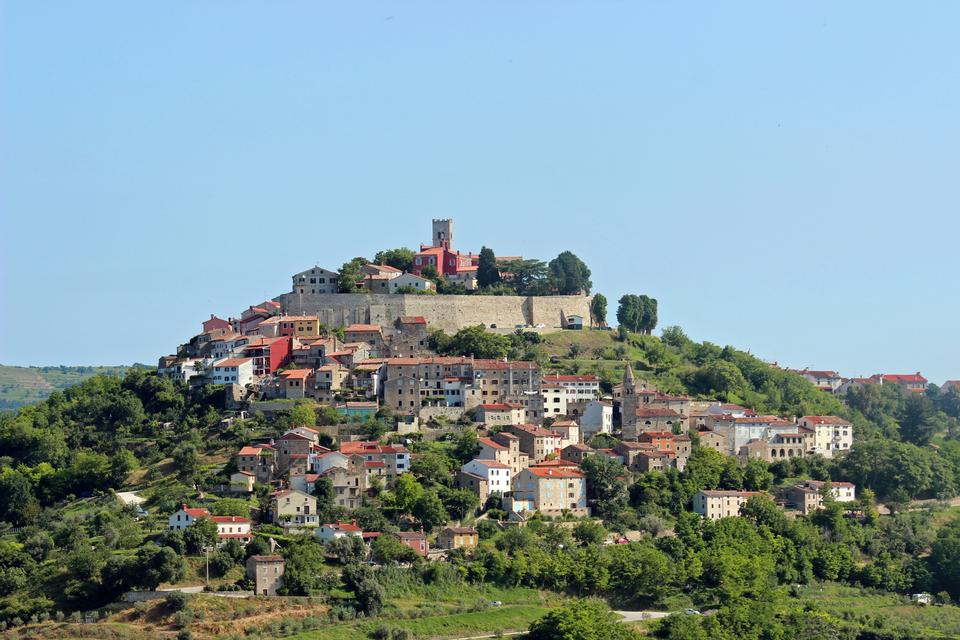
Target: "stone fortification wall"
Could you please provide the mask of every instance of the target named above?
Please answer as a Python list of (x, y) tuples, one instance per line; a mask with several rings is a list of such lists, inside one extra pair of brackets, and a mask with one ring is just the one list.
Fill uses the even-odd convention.
[(448, 332), (478, 324), (495, 325), (499, 328), (512, 328), (516, 325), (534, 325), (542, 323), (548, 327), (560, 327), (562, 315), (579, 315), (589, 322), (591, 296), (480, 296), (389, 294), (302, 294), (286, 293), (274, 299), (281, 304), (284, 313), (318, 315), (322, 324), (329, 326), (344, 326), (355, 323), (368, 323), (388, 325), (401, 316), (423, 316), (431, 328), (440, 328)]

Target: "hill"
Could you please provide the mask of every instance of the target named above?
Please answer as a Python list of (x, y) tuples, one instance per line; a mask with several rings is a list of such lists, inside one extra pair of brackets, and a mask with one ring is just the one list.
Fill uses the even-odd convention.
[(90, 377), (97, 375), (123, 376), (131, 367), (127, 366), (73, 366), (26, 367), (5, 365), (0, 365), (0, 411), (11, 411), (44, 400), (55, 390), (62, 390), (77, 384)]

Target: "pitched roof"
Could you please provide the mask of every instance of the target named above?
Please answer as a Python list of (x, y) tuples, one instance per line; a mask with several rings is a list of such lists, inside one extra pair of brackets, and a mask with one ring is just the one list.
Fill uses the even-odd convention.
[(651, 408), (645, 408), (641, 407), (636, 409), (635, 414), (636, 417), (647, 418), (654, 418), (658, 417), (671, 418), (683, 418), (682, 414), (670, 409), (650, 407)]
[(552, 466), (550, 467), (529, 467), (525, 470), (536, 476), (542, 478), (584, 478), (583, 473), (576, 467), (570, 467), (566, 466), (556, 467)]
[(593, 375), (571, 375), (549, 374), (543, 375), (543, 380), (549, 382), (599, 382), (598, 377)]
[(399, 316), (398, 320), (400, 324), (428, 324), (423, 316)]
[(225, 367), (238, 367), (248, 363), (252, 362), (252, 358), (229, 358), (213, 363), (214, 368)]
[(303, 368), (301, 369), (291, 369), (280, 372), (280, 376), (286, 379), (305, 379), (309, 377), (312, 373), (312, 369)]
[(507, 447), (495, 441), (488, 437), (484, 437), (482, 438), (478, 438), (478, 442), (483, 445), (496, 450), (507, 450)]
[(510, 466), (499, 462), (495, 460), (478, 458), (470, 461), (471, 463), (475, 463), (490, 468), (508, 468), (509, 470)]
[(250, 524), (251, 521), (247, 518), (242, 517), (238, 516), (210, 516), (210, 519), (217, 523), (227, 523), (246, 524)]
[(509, 411), (513, 408), (511, 406), (504, 403), (491, 403), (489, 404), (483, 404), (479, 405), (479, 409), (486, 411)]
[(353, 324), (349, 326), (344, 328), (344, 333), (369, 332), (375, 332), (379, 333), (381, 330), (381, 326), (378, 324)]
[(815, 425), (850, 425), (850, 422), (842, 418), (835, 416), (825, 415), (827, 416), (805, 416), (800, 420), (809, 422)]

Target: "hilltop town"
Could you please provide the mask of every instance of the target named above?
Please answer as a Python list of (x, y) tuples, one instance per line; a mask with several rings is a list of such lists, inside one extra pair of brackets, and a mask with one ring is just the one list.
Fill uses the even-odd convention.
[[(561, 595), (605, 595), (639, 607), (724, 608), (725, 590), (778, 589), (782, 584), (827, 581), (841, 594), (854, 585), (914, 595), (917, 602), (948, 602), (960, 594), (935, 553), (922, 562), (898, 542), (876, 543), (892, 521), (903, 527), (913, 504), (960, 495), (960, 460), (954, 440), (960, 416), (960, 381), (933, 386), (919, 373), (846, 378), (833, 371), (782, 368), (735, 349), (691, 341), (679, 327), (667, 327), (655, 338), (657, 302), (645, 295), (624, 295), (618, 302), (616, 331), (607, 324), (606, 297), (591, 293), (590, 269), (566, 251), (550, 262), (454, 250), (452, 220), (433, 220), (431, 244), (350, 261), (336, 271), (317, 266), (292, 275), (292, 290), (226, 317), (210, 316), (151, 372), (136, 368), (121, 379), (99, 376), (0, 421), (1, 450), (22, 463), (4, 466), (0, 481), (10, 554), (5, 565), (15, 573), (0, 598), (0, 620), (14, 626), (71, 610), (77, 617), (93, 603), (110, 621), (164, 619), (165, 630), (228, 638), (230, 631), (279, 637), (284, 629), (262, 621), (241, 628), (174, 615), (186, 590), (269, 600), (309, 631), (350, 620), (357, 637), (405, 637), (391, 603), (411, 581), (426, 591), (434, 580), (473, 602), (485, 618), (480, 631), (515, 630), (557, 605), (510, 590), (530, 587)], [(534, 609), (521, 614), (489, 594), (488, 580)], [(382, 632), (351, 621), (379, 616), (400, 627)], [(320, 598), (293, 613), (295, 595)], [(773, 566), (744, 576), (738, 567)], [(510, 610), (520, 616), (512, 623), (498, 622)]]

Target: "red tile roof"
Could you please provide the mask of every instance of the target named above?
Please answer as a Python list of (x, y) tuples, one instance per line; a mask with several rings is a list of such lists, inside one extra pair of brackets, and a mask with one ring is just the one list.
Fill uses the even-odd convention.
[(305, 379), (311, 375), (312, 371), (311, 369), (304, 368), (302, 369), (292, 369), (286, 370), (280, 373), (280, 376), (286, 379)]
[(378, 324), (353, 324), (343, 329), (345, 333), (357, 333), (374, 332), (379, 333), (382, 327)]
[(527, 471), (540, 478), (583, 478), (584, 474), (575, 467), (528, 467)]
[(483, 404), (479, 405), (479, 409), (486, 411), (511, 411), (511, 406), (503, 403), (492, 403), (490, 404)]
[(247, 363), (252, 362), (252, 358), (230, 358), (214, 363), (214, 368), (227, 367), (238, 367)]
[(246, 524), (250, 524), (250, 520), (246, 518), (238, 516), (209, 516), (213, 521), (217, 523), (225, 523)]
[(551, 382), (599, 382), (598, 377), (593, 375), (569, 375), (547, 374), (543, 376), (544, 381)]
[(804, 416), (801, 420), (817, 425), (849, 425), (850, 422), (842, 418), (835, 416)]

